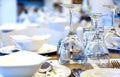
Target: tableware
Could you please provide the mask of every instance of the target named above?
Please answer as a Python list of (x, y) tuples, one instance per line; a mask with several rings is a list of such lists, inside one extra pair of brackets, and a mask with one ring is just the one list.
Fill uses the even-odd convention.
[(111, 63), (114, 69), (115, 68), (120, 68), (120, 63), (116, 60), (112, 61), (111, 62)]
[[(43, 46), (36, 51), (35, 52), (39, 54), (46, 54), (53, 53), (57, 51), (57, 46), (49, 44), (44, 44)], [(21, 49), (15, 47), (17, 46), (12, 45), (11, 46), (7, 46), (2, 48), (0, 48), (0, 54), (1, 56), (5, 54), (5, 55), (13, 53), (19, 51), (21, 51)], [(4, 50), (4, 51), (3, 52), (3, 50)]]
[(34, 75), (39, 69), (40, 64), (41, 64), (47, 60), (48, 59), (50, 58), (48, 57), (43, 56), (36, 54), (38, 53), (25, 51), (21, 51), (19, 52), (11, 53), (11, 54), (4, 56), (0, 56), (0, 74), (4, 76), (5, 77), (30, 77)]
[(94, 13), (96, 14), (92, 14), (92, 17), (95, 22), (94, 33), (92, 40), (89, 42), (88, 43), (85, 49), (85, 53), (87, 57), (88, 63), (90, 60), (90, 63), (93, 63), (103, 67), (108, 67), (109, 61), (109, 53), (107, 48), (105, 44), (104, 43), (104, 35), (103, 37), (104, 28), (101, 32), (99, 25), (98, 26), (98, 21), (99, 19), (102, 15), (98, 13)]
[(114, 42), (118, 45), (116, 45), (119, 49), (120, 47), (120, 37), (113, 37)]
[(52, 53), (57, 51), (57, 46), (48, 44), (45, 44), (35, 52), (39, 53), (37, 54), (47, 54)]
[(119, 53), (120, 53), (120, 45), (119, 47), (120, 43), (119, 44), (120, 40), (120, 37), (116, 37), (115, 35), (110, 35), (107, 37), (105, 37), (105, 43), (107, 47), (110, 52)]
[(92, 69), (85, 71), (81, 73), (80, 77), (120, 77), (120, 70), (118, 68), (118, 70), (111, 68), (102, 68), (98, 69)]
[(80, 75), (83, 71), (83, 70), (79, 68), (77, 69), (72, 69), (72, 72), (75, 77), (79, 77)]
[(20, 50), (13, 45), (9, 46), (8, 46), (0, 48), (0, 56), (8, 55), (8, 54), (20, 51)]
[(50, 36), (49, 34), (47, 35), (43, 35), (39, 36), (41, 35), (37, 36), (37, 35), (30, 37), (23, 35), (13, 35), (10, 37), (14, 40), (12, 41), (17, 45), (15, 46), (22, 50), (35, 51), (39, 49), (47, 40)]
[(108, 47), (109, 52), (117, 53), (120, 54), (120, 49), (116, 47)]
[(73, 25), (72, 21), (73, 15), (73, 9), (75, 9), (75, 7), (79, 7), (81, 5), (79, 4), (62, 4), (60, 5), (68, 9), (69, 11), (69, 22), (70, 30), (67, 36), (61, 40), (61, 42), (58, 49), (59, 61), (62, 65), (63, 64), (68, 63), (68, 64), (73, 62), (74, 63), (84, 64), (86, 62), (84, 54), (84, 48), (82, 42), (78, 37), (74, 31), (73, 30)]
[(51, 70), (52, 67), (50, 63), (46, 62), (45, 62), (41, 64), (40, 67), (39, 71), (37, 72), (42, 73), (46, 73), (46, 72)]
[[(46, 72), (46, 75), (47, 77), (68, 77), (71, 74), (71, 70), (69, 68), (63, 65), (59, 64), (59, 62), (57, 60), (48, 60), (47, 62), (51, 64), (52, 65), (53, 70), (51, 71)], [(39, 75), (43, 75), (43, 73), (39, 73)], [(38, 74), (35, 74), (35, 77), (37, 77)], [(53, 70), (55, 70), (53, 71)], [(55, 73), (54, 72), (55, 71)]]
[[(114, 24), (115, 22), (114, 22), (114, 13), (115, 13), (116, 7), (115, 5), (104, 5), (106, 7), (110, 9), (111, 12), (111, 19), (112, 19), (112, 23), (111, 26), (112, 26), (111, 30), (108, 33), (106, 33), (106, 35), (105, 35), (105, 43), (106, 43), (107, 47), (111, 48), (110, 47), (116, 47), (120, 45), (117, 45), (118, 43), (113, 39), (114, 37), (117, 37), (120, 38), (120, 34), (117, 32), (116, 27), (115, 27), (116, 25)], [(112, 38), (112, 39), (111, 39)]]

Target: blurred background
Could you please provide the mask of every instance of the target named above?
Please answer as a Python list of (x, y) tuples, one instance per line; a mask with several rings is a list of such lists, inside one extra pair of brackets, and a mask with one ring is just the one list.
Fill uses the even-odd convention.
[[(52, 28), (50, 25), (56, 25), (56, 21), (58, 24), (58, 20), (60, 22), (60, 21), (65, 23), (64, 25), (70, 21), (67, 19), (69, 18), (68, 11), (69, 10), (64, 8), (59, 4), (62, 3), (68, 4), (71, 3), (78, 3), (82, 5), (82, 6), (77, 8), (75, 11), (77, 11), (76, 15), (75, 13), (73, 19), (73, 23), (78, 23), (78, 24), (82, 21), (80, 20), (84, 20), (84, 19), (88, 21), (90, 20), (89, 16), (84, 17), (84, 15), (91, 13), (95, 13), (110, 14), (110, 10), (102, 6), (105, 5), (112, 4), (117, 5), (117, 10), (115, 16), (116, 14), (118, 18), (120, 14), (120, 7), (119, 9), (120, 0), (0, 0), (0, 25), (2, 26), (6, 26), (6, 24), (10, 26), (11, 23), (12, 25), (19, 24), (19, 27), (21, 23), (23, 27), (24, 26), (37, 27), (35, 26), (43, 27), (47, 27), (45, 26)], [(110, 20), (111, 22), (111, 17), (109, 16), (105, 16), (107, 17), (102, 17), (101, 20), (102, 25), (109, 26), (111, 25)], [(1, 27), (0, 29), (5, 29), (5, 27)], [(59, 29), (55, 28), (54, 29), (58, 30)], [(62, 29), (59, 28), (61, 32)], [(63, 25), (63, 24), (59, 24), (62, 25)], [(20, 29), (22, 28), (18, 28)]]

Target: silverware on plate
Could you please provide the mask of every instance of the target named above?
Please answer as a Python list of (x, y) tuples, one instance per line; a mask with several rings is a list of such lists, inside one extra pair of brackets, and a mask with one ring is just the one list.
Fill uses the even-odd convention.
[(72, 69), (72, 74), (76, 77), (80, 77), (80, 75), (83, 71), (83, 70), (79, 68), (77, 69)]

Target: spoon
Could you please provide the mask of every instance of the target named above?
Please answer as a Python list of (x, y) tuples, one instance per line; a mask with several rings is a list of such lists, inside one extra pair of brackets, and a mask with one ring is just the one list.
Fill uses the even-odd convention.
[(52, 67), (50, 63), (46, 62), (45, 62), (40, 66), (39, 73), (46, 73), (46, 72), (51, 70)]
[(46, 73), (50, 72), (54, 72), (52, 73), (56, 74), (55, 69), (54, 71), (53, 65), (48, 62), (44, 62), (46, 63), (43, 63), (40, 67), (39, 71), (37, 72), (45, 74), (46, 76), (47, 77), (48, 74), (49, 76), (51, 75)]
[(80, 75), (83, 71), (83, 70), (79, 68), (77, 69), (72, 69), (72, 74), (76, 77), (80, 77)]

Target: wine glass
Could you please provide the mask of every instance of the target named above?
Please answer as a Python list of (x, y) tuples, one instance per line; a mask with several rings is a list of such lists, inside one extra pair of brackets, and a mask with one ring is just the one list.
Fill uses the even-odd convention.
[(117, 36), (120, 37), (120, 36), (117, 32), (115, 28), (114, 21), (114, 16), (116, 8), (116, 6), (114, 5), (104, 5), (104, 7), (106, 7), (110, 9), (111, 13), (112, 22), (111, 26), (113, 27), (110, 31), (110, 33), (112, 33)]
[(114, 5), (103, 5), (108, 8), (109, 8), (111, 12), (112, 24), (111, 24), (113, 28), (111, 28), (111, 29), (107, 34), (106, 32), (105, 39), (106, 44), (109, 48), (112, 47), (116, 47), (118, 46), (114, 44), (114, 39), (111, 38), (116, 37), (120, 37), (120, 34), (116, 31), (114, 23), (114, 15), (116, 8), (116, 6)]
[(93, 41), (90, 41), (87, 45), (85, 49), (85, 53), (87, 57), (88, 61), (89, 62), (99, 65), (103, 67), (108, 67), (109, 59), (109, 53), (107, 48), (105, 44), (104, 43), (104, 38), (103, 34), (104, 30), (103, 29), (101, 33), (101, 30), (98, 25), (98, 22), (101, 16), (105, 16), (99, 13), (94, 13), (96, 14), (91, 14), (92, 19), (93, 19), (95, 24), (94, 33), (92, 40)]
[(77, 4), (62, 4), (63, 7), (64, 5), (64, 7), (69, 9), (69, 19), (70, 17), (69, 21), (70, 19), (69, 25), (70, 23), (70, 31), (68, 35), (64, 38), (63, 39), (61, 42), (61, 46), (60, 44), (59, 48), (58, 52), (59, 50), (60, 59), (59, 57), (59, 62), (62, 64), (67, 63), (71, 63), (69, 64), (74, 63), (84, 64), (85, 62), (84, 48), (82, 43), (80, 39), (78, 38), (76, 34), (73, 30), (72, 17), (72, 10), (73, 10), (75, 6), (80, 6)]
[(98, 33), (96, 34), (100, 33), (99, 34), (102, 33), (104, 29), (104, 27), (99, 25), (98, 26), (98, 22), (100, 18), (100, 17), (105, 16), (100, 13), (92, 13), (90, 14), (89, 14), (91, 18), (94, 22), (94, 24), (89, 27), (87, 27), (83, 28), (83, 32), (84, 36), (83, 35), (84, 39), (83, 44), (84, 42), (84, 47), (86, 47), (88, 43), (92, 41), (93, 38), (95, 33)]

